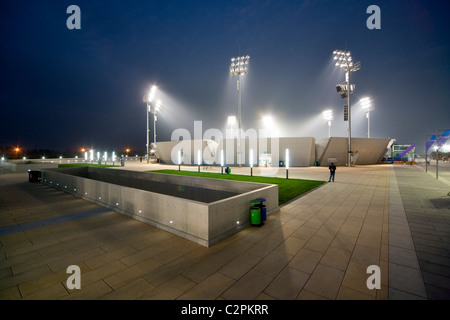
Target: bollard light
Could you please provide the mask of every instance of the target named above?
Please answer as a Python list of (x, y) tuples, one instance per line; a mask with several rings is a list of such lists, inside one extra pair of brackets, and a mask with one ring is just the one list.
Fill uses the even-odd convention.
[(289, 162), (289, 149), (286, 149), (286, 179), (288, 179)]
[(251, 172), (251, 176), (253, 176), (253, 151), (254, 150), (250, 149), (250, 153), (249, 157)]

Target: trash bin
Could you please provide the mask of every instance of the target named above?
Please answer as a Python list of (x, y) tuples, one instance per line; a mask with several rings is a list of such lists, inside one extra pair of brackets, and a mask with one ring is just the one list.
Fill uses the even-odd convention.
[(41, 172), (36, 170), (28, 170), (29, 176), (29, 182), (34, 183), (41, 182)]
[(261, 211), (260, 207), (256, 207), (256, 206), (250, 208), (250, 223), (253, 225), (257, 226), (261, 225)]
[(230, 167), (227, 167), (225, 171), (226, 174), (230, 174), (231, 172), (231, 171)]
[(259, 198), (255, 200), (260, 202), (259, 206), (261, 209), (261, 216), (262, 221), (266, 221), (267, 219), (266, 205), (264, 204), (266, 201), (266, 199), (264, 198)]
[(279, 167), (284, 167), (284, 161), (279, 161)]
[(123, 155), (121, 158), (121, 166), (124, 166), (125, 165), (124, 160), (125, 162)]

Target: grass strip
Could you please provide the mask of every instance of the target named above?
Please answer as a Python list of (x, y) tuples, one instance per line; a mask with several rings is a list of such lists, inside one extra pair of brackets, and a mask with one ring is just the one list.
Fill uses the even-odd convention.
[(58, 168), (73, 167), (84, 167), (88, 166), (93, 167), (118, 167), (118, 165), (106, 165), (102, 164), (84, 163), (69, 163), (65, 164), (58, 164)]
[(188, 176), (211, 178), (242, 181), (259, 183), (274, 184), (278, 184), (279, 198), (279, 205), (282, 205), (306, 192), (311, 190), (319, 186), (325, 182), (323, 181), (296, 179), (289, 179), (274, 177), (254, 176), (230, 174), (213, 173), (205, 172), (186, 171), (170, 170), (155, 170), (147, 172), (153, 172), (167, 174), (172, 174)]

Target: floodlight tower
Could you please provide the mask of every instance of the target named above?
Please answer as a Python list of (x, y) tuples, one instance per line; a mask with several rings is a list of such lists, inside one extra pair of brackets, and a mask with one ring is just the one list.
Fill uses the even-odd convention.
[(369, 97), (365, 97), (360, 100), (360, 103), (363, 109), (364, 109), (367, 111), (366, 116), (368, 120), (368, 138), (370, 138), (370, 111), (373, 110), (372, 102), (370, 98)]
[(233, 58), (231, 58), (231, 64), (229, 69), (230, 75), (234, 75), (237, 76), (238, 103), (238, 136), (237, 151), (238, 160), (239, 168), (241, 165), (241, 148), (240, 146), (242, 122), (241, 117), (241, 97), (240, 80), (240, 76), (248, 73), (248, 67), (250, 56), (250, 55)]
[(151, 112), (153, 114), (154, 118), (154, 142), (156, 145), (156, 128), (157, 114), (160, 110), (161, 106), (161, 101), (159, 100), (157, 100), (155, 105)]
[(342, 98), (347, 100), (348, 124), (348, 157), (347, 161), (348, 163), (348, 167), (351, 167), (351, 153), (352, 155), (351, 146), (351, 111), (350, 96), (353, 92), (355, 86), (350, 84), (350, 73), (360, 70), (360, 62), (354, 62), (351, 55), (350, 51), (336, 50), (333, 52), (334, 56), (334, 60), (336, 60), (336, 65), (346, 72), (346, 84), (341, 84), (336, 87)]
[[(147, 136), (146, 153), (147, 163), (149, 163), (150, 152), (149, 133), (150, 129), (149, 128), (149, 114), (151, 111), (151, 103), (154, 99), (156, 93), (157, 87), (156, 85), (153, 85), (147, 95), (143, 97), (143, 102), (146, 103), (147, 107)], [(156, 137), (156, 132), (155, 135)]]
[(324, 110), (322, 114), (325, 121), (327, 121), (328, 125), (328, 131), (329, 139), (331, 136), (331, 122), (333, 119), (333, 112), (330, 108), (329, 110)]

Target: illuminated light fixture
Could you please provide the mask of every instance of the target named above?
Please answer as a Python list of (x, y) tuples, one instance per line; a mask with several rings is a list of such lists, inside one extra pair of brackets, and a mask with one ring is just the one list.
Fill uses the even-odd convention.
[(221, 174), (223, 174), (224, 160), (224, 151), (222, 148), (221, 153)]
[[(149, 114), (151, 111), (151, 103), (154, 99), (156, 94), (157, 86), (153, 85), (147, 95), (143, 97), (143, 102), (146, 103), (147, 108), (146, 112), (147, 118), (147, 141), (146, 148), (147, 156), (146, 154), (147, 159), (147, 163), (149, 163), (150, 154), (150, 150), (149, 133), (150, 132), (149, 125)], [(156, 141), (156, 132), (155, 134), (155, 143)]]
[(250, 56), (246, 54), (246, 56), (235, 57), (231, 58), (231, 64), (229, 68), (229, 74), (233, 76), (237, 76), (237, 80), (238, 102), (238, 133), (237, 140), (238, 138), (237, 149), (237, 160), (240, 168), (241, 164), (241, 133), (242, 126), (241, 109), (241, 95), (240, 76), (248, 73), (248, 68)]
[(348, 152), (347, 163), (350, 168), (351, 166), (351, 157), (352, 153), (351, 142), (351, 108), (350, 97), (354, 89), (354, 85), (350, 85), (350, 76), (351, 72), (355, 72), (359, 70), (361, 66), (360, 62), (354, 62), (351, 55), (351, 51), (338, 50), (333, 51), (334, 56), (333, 58), (336, 62), (336, 66), (342, 70), (346, 72), (346, 83), (338, 85), (336, 89), (343, 99), (347, 99), (348, 117), (347, 125), (348, 137)]
[(249, 152), (250, 152), (249, 159), (251, 171), (251, 176), (253, 176), (253, 149), (250, 149)]
[(327, 121), (328, 125), (328, 131), (329, 139), (331, 136), (331, 122), (333, 119), (333, 112), (330, 108), (329, 110), (324, 110), (322, 114), (325, 121)]
[(286, 156), (285, 154), (286, 158), (285, 162), (286, 170), (286, 179), (288, 179), (288, 172), (290, 163), (289, 162), (289, 149), (286, 149)]
[(265, 127), (268, 131), (270, 137), (273, 137), (274, 133), (275, 122), (273, 120), (272, 116), (268, 115), (265, 115), (262, 120), (263, 121), (264, 129)]
[(372, 102), (370, 98), (369, 97), (365, 97), (361, 99), (360, 98), (360, 103), (363, 109), (364, 109), (368, 112), (366, 112), (366, 117), (368, 120), (368, 138), (370, 138), (370, 111), (374, 110), (373, 109)]

